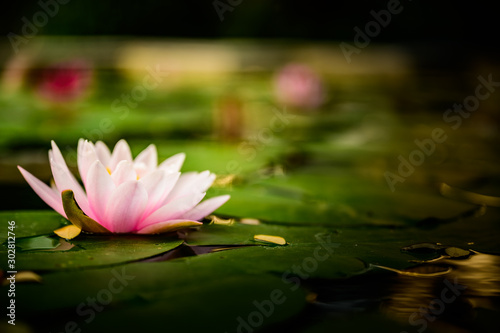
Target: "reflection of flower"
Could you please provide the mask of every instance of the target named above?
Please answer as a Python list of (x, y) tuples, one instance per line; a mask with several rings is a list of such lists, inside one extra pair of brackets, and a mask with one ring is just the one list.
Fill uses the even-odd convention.
[(43, 97), (54, 102), (66, 102), (75, 100), (83, 96), (90, 84), (91, 78), (91, 72), (90, 67), (86, 62), (80, 61), (70, 61), (72, 62), (61, 63), (38, 70), (36, 74), (36, 91)]
[(311, 69), (306, 66), (298, 64), (289, 64), (280, 70), (275, 77), (274, 83), (275, 87), (275, 93), (277, 98), (280, 103), (293, 107), (304, 108), (316, 108), (322, 104), (325, 98), (323, 85), (320, 79)]
[[(49, 156), (55, 185), (51, 188), (21, 167), (19, 169), (30, 186), (47, 204), (82, 230), (94, 232), (133, 233), (145, 234), (160, 233), (200, 225), (198, 221), (218, 208), (230, 198), (226, 195), (212, 198), (200, 203), (216, 176), (208, 171), (199, 173), (193, 172), (181, 174), (179, 171), (185, 158), (184, 153), (176, 154), (157, 166), (157, 153), (155, 145), (150, 145), (133, 160), (129, 146), (125, 140), (119, 140), (112, 153), (103, 142), (92, 143), (80, 138), (78, 146), (78, 168), (85, 190), (81, 186), (69, 170), (57, 145), (53, 141)], [(68, 196), (68, 190), (73, 191), (77, 206), (72, 195)]]

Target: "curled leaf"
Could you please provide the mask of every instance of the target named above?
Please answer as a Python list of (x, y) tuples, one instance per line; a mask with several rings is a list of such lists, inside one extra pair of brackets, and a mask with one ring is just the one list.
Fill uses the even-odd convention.
[(97, 222), (86, 215), (78, 206), (74, 198), (74, 194), (72, 190), (67, 190), (62, 192), (62, 197), (63, 207), (66, 214), (68, 220), (74, 225), (84, 231), (92, 233), (112, 233), (107, 229), (105, 228)]
[(500, 198), (496, 197), (479, 194), (457, 188), (452, 187), (444, 183), (442, 183), (440, 187), (440, 191), (442, 195), (446, 197), (464, 201), (474, 204), (495, 207), (500, 207)]
[(211, 219), (211, 224), (226, 225), (233, 225), (235, 221), (231, 218), (232, 219), (223, 219), (214, 215), (211, 215), (207, 217), (210, 219)]

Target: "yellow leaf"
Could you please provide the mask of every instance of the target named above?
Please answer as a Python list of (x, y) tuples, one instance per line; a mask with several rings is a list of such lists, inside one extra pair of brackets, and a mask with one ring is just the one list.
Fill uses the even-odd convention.
[(74, 225), (70, 225), (54, 230), (54, 233), (60, 237), (66, 239), (72, 239), (79, 235), (82, 230), (82, 229)]
[(287, 244), (285, 239), (284, 238), (279, 236), (263, 235), (255, 235), (253, 240), (260, 241), (276, 244), (279, 245), (285, 245)]
[(249, 218), (242, 218), (240, 221), (240, 223), (250, 225), (259, 225), (260, 223), (261, 222), (257, 219)]
[[(20, 271), (15, 274), (15, 282), (18, 283), (25, 283), (34, 282), (41, 283), (42, 281), (42, 277), (37, 274), (31, 271)], [(4, 276), (4, 279), (2, 280), (1, 271), (0, 272), (0, 281), (2, 281), (2, 282), (1, 285), (6, 286), (10, 284), (9, 280), (6, 279), (7, 276)]]
[(210, 219), (211, 219), (211, 224), (228, 225), (233, 225), (235, 221), (233, 220), (235, 219), (223, 219), (214, 215), (211, 215), (207, 217)]

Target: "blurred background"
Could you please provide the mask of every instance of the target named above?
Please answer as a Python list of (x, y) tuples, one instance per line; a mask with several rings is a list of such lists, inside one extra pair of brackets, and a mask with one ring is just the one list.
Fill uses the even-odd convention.
[(414, 140), (430, 137), (433, 127), (445, 128), (448, 139), (425, 164), (397, 187), (448, 181), (493, 194), (497, 183), (490, 178), (493, 167), (482, 167), (485, 158), (497, 160), (500, 93), (492, 93), (471, 117), (463, 118), (457, 131), (443, 120), (443, 113), (475, 92), (479, 76), (496, 79), (499, 72), (496, 12), (489, 2), (441, 1), (363, 1), (334, 3), (322, 1), (307, 4), (299, 1), (113, 1), (99, 2), (42, 0), (11, 3), (0, 21), (3, 38), (0, 44), (0, 182), (2, 186), (1, 210), (47, 208), (26, 185), (15, 167), (19, 163), (45, 181), (50, 181), (50, 170), (46, 155), (50, 140), (56, 140), (72, 168), (76, 166), (76, 143), (81, 136), (92, 141), (102, 140), (112, 146), (121, 138), (129, 139), (135, 154), (152, 141), (158, 145), (161, 159), (182, 150), (189, 154), (184, 170), (210, 169), (220, 175), (241, 176), (244, 181), (283, 175), (301, 165), (342, 166), (389, 192), (385, 171), (397, 172), (400, 154), (406, 157), (415, 147)]

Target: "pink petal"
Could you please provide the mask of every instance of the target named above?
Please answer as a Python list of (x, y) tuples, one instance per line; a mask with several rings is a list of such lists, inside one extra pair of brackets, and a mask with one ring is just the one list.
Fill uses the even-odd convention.
[(161, 222), (147, 226), (137, 231), (136, 233), (141, 234), (152, 234), (157, 233), (166, 226), (174, 226), (177, 224), (182, 224), (187, 222), (192, 224), (201, 225), (203, 224), (201, 222), (185, 220), (183, 219), (179, 219), (177, 220), (173, 220), (162, 222)]
[(223, 196), (214, 197), (206, 200), (202, 202), (192, 209), (181, 216), (181, 219), (194, 220), (199, 220), (210, 214), (221, 206), (230, 199), (230, 195), (221, 195)]
[(98, 158), (104, 166), (108, 166), (111, 158), (111, 154), (109, 149), (106, 144), (105, 144), (101, 141), (97, 141), (95, 144), (95, 150), (98, 157)]
[(213, 180), (212, 174), (208, 171), (204, 171), (200, 173), (190, 172), (182, 174), (174, 188), (166, 198), (165, 203), (180, 197), (187, 195), (191, 193), (196, 193), (205, 192), (211, 184)]
[(179, 178), (180, 174), (179, 172), (173, 173), (168, 173), (162, 170), (157, 170), (138, 180), (143, 183), (148, 193), (148, 205), (144, 214), (146, 216), (158, 208), (164, 201), (167, 196), (173, 188)]
[(185, 153), (179, 153), (177, 154), (172, 156), (161, 163), (158, 168), (164, 170), (168, 172), (179, 172), (184, 162), (186, 156)]
[(114, 148), (108, 167), (109, 167), (111, 171), (114, 171), (119, 162), (123, 160), (126, 160), (130, 162), (133, 162), (131, 153), (130, 148), (126, 141), (122, 139), (122, 140), (118, 141)]
[(48, 205), (53, 209), (66, 218), (66, 215), (63, 208), (61, 196), (59, 192), (55, 191), (47, 185), (38, 179), (30, 173), (24, 169), (18, 165), (19, 172), (20, 171), (27, 182), (38, 196)]
[(124, 160), (120, 162), (119, 162), (116, 168), (111, 175), (111, 177), (117, 187), (118, 186), (127, 181), (133, 180), (137, 180), (137, 175), (131, 162)]
[(111, 177), (104, 166), (100, 161), (95, 161), (89, 169), (87, 176), (87, 183), (86, 187), (89, 204), (93, 212), (95, 217), (94, 219), (106, 228), (112, 231), (108, 222), (106, 221), (105, 216), (106, 208), (109, 198), (116, 187)]
[(86, 140), (80, 139), (78, 145), (78, 167), (81, 179), (85, 186), (87, 174), (91, 164), (98, 159), (96, 152), (92, 144)]
[(137, 181), (130, 181), (123, 183), (115, 189), (109, 199), (106, 211), (106, 218), (111, 228), (111, 232), (122, 233), (127, 233), (136, 229), (136, 227), (142, 216), (146, 207), (148, 200), (148, 196), (143, 184)]
[(183, 196), (175, 199), (155, 211), (150, 215), (144, 218), (144, 220), (138, 225), (138, 229), (140, 229), (155, 223), (168, 221), (169, 220), (176, 219), (181, 216), (186, 212), (190, 210), (202, 200), (206, 193), (195, 193), (197, 194)]
[(56, 185), (59, 192), (60, 193), (65, 190), (72, 190), (74, 193), (75, 199), (82, 210), (88, 215), (92, 217), (92, 213), (90, 209), (86, 194), (81, 186), (74, 176), (70, 171), (67, 166), (61, 153), (54, 141), (52, 141), (52, 150), (49, 150), (49, 158), (54, 179)]
[(156, 170), (157, 166), (157, 150), (155, 145), (151, 144), (144, 150), (138, 155), (134, 161), (134, 166), (139, 170), (143, 172), (139, 172), (139, 178), (150, 172)]

